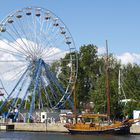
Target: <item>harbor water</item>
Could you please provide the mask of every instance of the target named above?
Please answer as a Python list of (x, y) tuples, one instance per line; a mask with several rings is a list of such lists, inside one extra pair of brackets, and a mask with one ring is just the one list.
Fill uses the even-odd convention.
[(54, 133), (38, 132), (0, 132), (0, 140), (140, 140), (140, 135), (127, 135), (119, 136), (115, 135), (117, 136), (107, 135), (73, 135), (65, 133)]

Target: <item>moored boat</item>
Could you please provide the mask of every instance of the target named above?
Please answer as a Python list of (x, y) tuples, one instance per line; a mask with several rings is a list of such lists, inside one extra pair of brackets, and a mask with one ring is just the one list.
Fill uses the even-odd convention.
[[(77, 126), (71, 127), (73, 128), (68, 128), (69, 132), (72, 134), (129, 134), (130, 132), (130, 126), (128, 125), (122, 125), (118, 126), (114, 125), (109, 126), (111, 127), (107, 126), (109, 127), (96, 127), (98, 126), (94, 127), (88, 127), (87, 129), (85, 128), (84, 128), (80, 129), (82, 128), (77, 128)], [(85, 125), (81, 124), (83, 128)]]
[[(127, 119), (121, 122), (122, 121), (118, 121), (110, 122), (110, 124), (103, 122), (98, 123), (94, 123), (90, 122), (92, 123), (80, 122), (79, 124), (79, 122), (72, 124), (67, 124), (64, 126), (68, 129), (71, 134), (91, 134), (89, 135), (94, 134), (120, 134), (124, 135), (126, 134), (130, 134), (130, 129), (131, 125), (140, 121), (140, 118), (136, 118), (138, 119)], [(88, 114), (89, 117), (86, 116), (88, 115), (84, 115), (81, 117), (81, 116), (80, 114), (80, 118), (84, 118), (88, 119), (86, 118), (93, 118), (90, 116), (94, 116), (92, 117), (95, 118), (96, 114), (90, 114), (90, 115)], [(98, 113), (98, 118), (101, 117), (103, 117), (103, 115), (100, 116)]]
[[(69, 131), (72, 134), (129, 134), (130, 132), (130, 128), (131, 124), (135, 122), (136, 121), (140, 121), (138, 120), (128, 120), (128, 119), (124, 121), (120, 122), (121, 121), (116, 121), (110, 122), (104, 121), (107, 119), (107, 115), (101, 114), (81, 114), (83, 115), (78, 115), (80, 116), (76, 117), (81, 119), (79, 120), (90, 119), (91, 122), (77, 122), (73, 124), (71, 123), (70, 125), (70, 123), (65, 125), (65, 126)], [(97, 122), (92, 121), (96, 119), (99, 119), (103, 121)]]

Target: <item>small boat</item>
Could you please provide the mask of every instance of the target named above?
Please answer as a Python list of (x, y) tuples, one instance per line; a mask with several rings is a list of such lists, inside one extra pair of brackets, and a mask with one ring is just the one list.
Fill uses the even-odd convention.
[[(75, 123), (69, 123), (64, 125), (69, 131), (72, 134), (129, 134), (130, 132), (130, 128), (132, 124), (137, 122), (140, 121), (140, 117), (139, 119), (130, 119), (132, 120), (127, 119), (123, 121), (117, 121), (113, 120), (113, 122), (110, 118), (110, 99), (109, 86), (108, 69), (108, 53), (107, 40), (106, 42), (106, 48), (107, 52), (106, 61), (106, 86), (107, 104), (107, 114), (85, 114), (77, 115), (76, 110), (76, 104), (75, 89), (74, 92), (74, 115), (70, 118), (75, 118)], [(101, 120), (98, 122), (94, 120), (96, 120)], [(88, 120), (88, 122), (83, 121), (85, 120)], [(78, 119), (82, 121), (78, 122)]]

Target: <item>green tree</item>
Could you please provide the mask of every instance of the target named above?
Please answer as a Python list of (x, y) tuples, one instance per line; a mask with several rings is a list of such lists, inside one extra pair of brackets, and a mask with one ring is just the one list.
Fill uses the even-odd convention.
[(78, 76), (76, 87), (77, 88), (76, 90), (78, 102), (78, 105), (80, 105), (80, 102), (85, 104), (89, 102), (90, 100), (90, 93), (91, 89), (95, 89), (95, 83), (97, 75), (98, 68), (96, 67), (98, 67), (98, 63), (97, 48), (95, 45), (90, 44), (88, 45), (81, 46), (78, 58), (79, 58)]

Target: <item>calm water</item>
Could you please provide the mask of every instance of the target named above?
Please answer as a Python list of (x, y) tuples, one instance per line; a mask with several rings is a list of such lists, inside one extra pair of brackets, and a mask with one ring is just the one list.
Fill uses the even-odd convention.
[(27, 132), (0, 132), (0, 140), (140, 140), (140, 135), (136, 135), (122, 136), (117, 136), (103, 135), (105, 136), (98, 135), (94, 136), (96, 135), (75, 135), (55, 133), (49, 133)]

